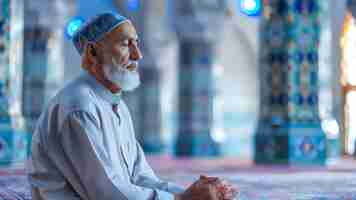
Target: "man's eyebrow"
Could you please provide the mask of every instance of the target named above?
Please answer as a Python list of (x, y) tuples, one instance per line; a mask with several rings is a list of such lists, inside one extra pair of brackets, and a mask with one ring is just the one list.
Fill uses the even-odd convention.
[(127, 41), (131, 42), (129, 41), (135, 41), (136, 42), (140, 41), (139, 37), (125, 37), (127, 38), (120, 39), (119, 42), (123, 42)]
[(131, 39), (135, 40), (139, 39), (138, 35), (132, 36), (134, 37), (127, 35), (122, 35), (118, 37), (118, 40), (122, 41), (126, 40), (130, 40)]

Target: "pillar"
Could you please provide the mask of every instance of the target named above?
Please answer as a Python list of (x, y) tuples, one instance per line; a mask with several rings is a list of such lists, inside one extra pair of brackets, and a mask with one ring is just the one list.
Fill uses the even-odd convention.
[[(320, 14), (321, 19), (320, 45), (319, 50), (319, 67), (318, 71), (319, 83), (319, 109), (323, 131), (325, 132), (327, 144), (327, 161), (334, 161), (339, 160), (342, 150), (342, 130), (341, 132), (342, 122), (340, 121), (341, 113), (341, 91), (340, 76), (341, 68), (338, 60), (340, 60), (340, 33), (342, 29), (341, 22), (344, 17), (345, 10), (343, 10), (346, 6), (346, 0), (337, 1), (328, 0), (319, 2), (322, 10)], [(334, 162), (327, 162), (330, 163)]]
[(164, 152), (166, 147), (163, 139), (162, 126), (162, 122), (161, 118), (162, 114), (161, 109), (161, 67), (169, 67), (167, 66), (161, 66), (160, 60), (165, 59), (160, 56), (162, 54), (164, 43), (161, 42), (167, 38), (164, 20), (164, 12), (165, 0), (147, 1), (132, 0), (124, 1), (120, 1), (116, 0), (116, 4), (119, 12), (129, 17), (132, 21), (137, 30), (138, 35), (141, 41), (139, 47), (142, 49), (143, 59), (140, 63), (139, 68), (141, 83), (140, 87), (133, 92), (125, 93), (124, 97), (129, 105), (135, 128), (137, 139), (141, 144), (145, 152), (155, 154)]
[(179, 100), (178, 107), (178, 130), (175, 153), (178, 157), (185, 156), (218, 156), (220, 153), (218, 141), (214, 141), (212, 136), (213, 118), (213, 104), (215, 92), (214, 90), (213, 67), (216, 56), (215, 50), (220, 34), (219, 30), (223, 27), (226, 5), (226, 1), (199, 1), (181, 0), (175, 2), (175, 11), (176, 15), (173, 19), (179, 42), (178, 96)]
[(25, 1), (25, 11), (26, 15), (25, 22), (25, 32), (24, 55), (23, 102), (23, 110), (28, 130), (32, 132), (39, 116), (49, 101), (58, 91), (62, 87), (64, 70), (64, 45), (65, 35), (64, 37), (65, 24), (69, 21), (70, 15), (73, 11), (73, 3), (67, 0), (47, 1), (40, 0), (38, 1)]
[(7, 166), (23, 163), (27, 157), (28, 153), (30, 136), (25, 129), (24, 122), (21, 111), (21, 100), (22, 90), (21, 86), (22, 74), (22, 62), (23, 30), (23, 20), (24, 16), (23, 5), (23, 0), (1, 0), (0, 3), (0, 66), (0, 113), (0, 165)]
[(301, 164), (324, 165), (326, 160), (326, 138), (321, 126), (318, 107), (319, 97), (318, 89), (319, 85), (318, 73), (320, 30), (320, 0), (270, 0), (264, 2), (261, 24), (260, 53), (260, 73), (261, 95), (258, 128), (255, 137), (255, 154), (254, 159), (257, 164)]

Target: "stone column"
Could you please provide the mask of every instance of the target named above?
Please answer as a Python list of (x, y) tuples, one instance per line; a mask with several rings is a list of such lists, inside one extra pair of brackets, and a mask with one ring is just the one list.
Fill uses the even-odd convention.
[(133, 119), (137, 138), (141, 144), (145, 152), (150, 153), (160, 153), (164, 151), (165, 145), (163, 140), (161, 120), (161, 91), (160, 87), (161, 81), (161, 61), (163, 52), (162, 51), (164, 45), (163, 41), (167, 38), (166, 28), (164, 18), (164, 8), (165, 4), (164, 0), (146, 1), (120, 1), (116, 0), (116, 4), (119, 12), (129, 17), (132, 21), (137, 30), (140, 40), (140, 47), (144, 57), (139, 66), (139, 70), (141, 78), (141, 86), (133, 92), (124, 93), (124, 97), (129, 105)]
[(36, 1), (25, 1), (25, 11), (26, 15), (25, 22), (25, 36), (24, 51), (24, 73), (23, 86), (24, 90), (23, 101), (23, 109), (26, 120), (26, 124), (29, 130), (33, 131), (36, 122), (42, 111), (46, 106), (51, 97), (55, 95), (60, 87), (62, 87), (64, 70), (64, 25), (68, 22), (70, 15), (73, 11), (73, 4), (69, 1), (65, 0), (47, 1), (40, 0)]
[(178, 132), (175, 152), (177, 156), (216, 156), (220, 154), (219, 146), (217, 142), (213, 140), (212, 134), (213, 116), (213, 102), (215, 93), (214, 89), (213, 66), (216, 55), (215, 48), (220, 36), (219, 31), (223, 27), (226, 5), (226, 1), (199, 1), (181, 0), (175, 2), (175, 18), (173, 18), (179, 41), (179, 50), (178, 89), (179, 94), (178, 117)]
[(325, 132), (327, 141), (327, 161), (334, 161), (339, 159), (342, 151), (342, 142), (341, 130), (342, 124), (340, 120), (341, 112), (341, 93), (340, 74), (341, 70), (340, 63), (340, 38), (342, 27), (342, 20), (345, 15), (346, 0), (335, 1), (331, 0), (320, 1), (320, 6), (322, 10), (320, 15), (321, 21), (320, 43), (319, 52), (319, 67), (318, 71), (319, 83), (319, 109), (323, 131)]
[(1, 0), (0, 3), (0, 82), (0, 165), (5, 165), (5, 166), (22, 163), (27, 159), (30, 135), (26, 132), (21, 111), (21, 100), (22, 90), (21, 86), (22, 74), (22, 62), (23, 30), (23, 23), (24, 13), (22, 0)]
[(270, 0), (264, 2), (261, 24), (260, 53), (260, 73), (261, 95), (258, 130), (255, 136), (255, 163), (260, 164), (325, 164), (326, 158), (326, 138), (321, 126), (318, 108), (319, 88), (318, 70), (320, 31), (320, 0)]

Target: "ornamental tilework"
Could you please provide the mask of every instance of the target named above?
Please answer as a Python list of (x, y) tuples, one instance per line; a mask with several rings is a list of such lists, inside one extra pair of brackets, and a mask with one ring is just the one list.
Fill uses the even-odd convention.
[(288, 24), (288, 30), (290, 36), (289, 41), (295, 44), (288, 48), (287, 49), (289, 57), (288, 64), (292, 66), (288, 72), (288, 76), (295, 80), (299, 79), (298, 84), (291, 84), (289, 95), (294, 97), (289, 103), (291, 106), (296, 108), (289, 113), (289, 120), (292, 122), (300, 122), (305, 121), (317, 123), (319, 122), (317, 105), (318, 89), (317, 81), (313, 80), (314, 85), (310, 80), (312, 76), (317, 72), (318, 66), (318, 53), (320, 29), (319, 9), (318, 1), (314, 0), (312, 1), (296, 0), (294, 1), (289, 1)]
[(10, 1), (6, 0), (2, 1), (0, 1), (1, 2), (0, 31), (0, 64), (1, 62), (0, 69), (0, 116), (1, 118), (5, 118), (9, 117), (9, 104), (8, 99), (6, 94), (8, 93), (8, 84), (10, 80), (9, 67), (9, 60), (10, 38), (10, 15), (9, 11)]
[(324, 134), (322, 132), (315, 134), (317, 129), (312, 129), (313, 133), (310, 135), (306, 135), (304, 129), (300, 129), (300, 131), (295, 134), (290, 134), (289, 137), (289, 151), (288, 149), (290, 160), (288, 161), (292, 164), (311, 164), (311, 160), (314, 161), (312, 164), (322, 164), (326, 158), (326, 147)]
[[(260, 64), (261, 84), (260, 118), (255, 141), (256, 148), (255, 159), (257, 163), (268, 162), (298, 164), (322, 164), (325, 160), (325, 136), (320, 127), (320, 121), (318, 107), (318, 59), (320, 31), (320, 15), (319, 0), (269, 0), (264, 2), (263, 15), (261, 26), (261, 32), (260, 36), (261, 54)], [(307, 132), (309, 126), (313, 126), (312, 132)]]
[[(23, 30), (21, 26), (23, 23), (23, 1), (13, 0), (2, 0), (0, 3), (0, 54), (0, 111), (0, 166), (7, 166), (15, 164), (20, 162), (24, 162), (28, 155), (29, 151), (29, 146), (30, 134), (27, 133), (24, 127), (23, 119), (19, 107), (20, 103), (17, 95), (22, 91), (19, 83), (20, 79), (22, 63), (21, 57), (22, 49), (22, 32)], [(16, 24), (18, 29), (11, 29), (11, 24)], [(10, 55), (10, 49), (14, 54)], [(11, 56), (15, 58), (17, 59), (10, 59)], [(15, 69), (10, 71), (10, 68)]]
[(213, 122), (213, 100), (214, 96), (213, 81), (213, 69), (212, 71), (214, 53), (213, 48), (213, 43), (203, 39), (200, 41), (195, 41), (185, 40), (181, 41), (180, 54), (179, 83), (179, 95), (178, 128), (178, 134), (175, 148), (177, 156), (213, 156), (219, 154), (218, 145), (211, 137), (211, 126)]

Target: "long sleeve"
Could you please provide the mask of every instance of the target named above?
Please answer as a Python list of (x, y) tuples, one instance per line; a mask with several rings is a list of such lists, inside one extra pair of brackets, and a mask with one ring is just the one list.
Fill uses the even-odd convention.
[(182, 187), (172, 183), (163, 181), (157, 177), (152, 169), (147, 162), (143, 151), (139, 143), (135, 140), (136, 141), (137, 157), (136, 157), (132, 179), (131, 181), (135, 184), (141, 186), (158, 190), (157, 192), (160, 197), (160, 199), (168, 199), (167, 195), (168, 196), (167, 192), (171, 194), (175, 194), (183, 192), (184, 190)]
[(62, 145), (64, 154), (72, 169), (71, 170), (74, 174), (77, 180), (68, 180), (75, 190), (78, 192), (82, 199), (91, 200), (144, 200), (155, 199), (156, 194), (153, 189), (146, 188), (135, 185), (125, 179), (123, 174), (119, 173), (125, 171), (125, 169), (117, 169), (117, 166), (114, 167), (110, 152), (111, 150), (102, 136), (103, 133), (100, 128), (99, 123), (95, 116), (83, 111), (75, 111), (70, 114), (65, 121), (62, 129), (60, 132), (59, 141)]

